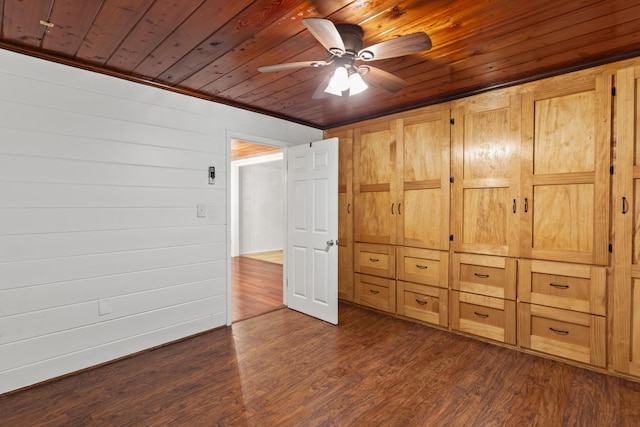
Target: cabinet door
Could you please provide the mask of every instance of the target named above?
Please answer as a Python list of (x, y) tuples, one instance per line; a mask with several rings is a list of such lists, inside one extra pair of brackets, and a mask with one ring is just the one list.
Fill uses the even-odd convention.
[(353, 129), (325, 132), (325, 138), (337, 137), (339, 141), (338, 147), (339, 151), (338, 175), (338, 298), (352, 302), (354, 297), (353, 278), (353, 188), (352, 184), (353, 176), (353, 159), (352, 155), (353, 145)]
[(354, 130), (354, 184), (355, 210), (355, 240), (361, 242), (395, 244), (396, 240), (396, 222), (398, 203), (396, 199), (396, 121), (380, 120), (366, 124)]
[(456, 102), (453, 109), (452, 144), (453, 185), (452, 204), (454, 239), (453, 245), (456, 251), (493, 255), (518, 256), (519, 221), (518, 217), (520, 166), (520, 96), (507, 91), (498, 91), (468, 98)]
[(447, 105), (441, 105), (436, 108), (422, 110), (419, 114), (405, 116), (399, 120), (398, 151), (401, 155), (399, 160), (398, 187), (400, 195), (397, 213), (397, 244), (414, 247), (445, 250), (449, 248), (449, 225), (450, 131), (450, 111)]
[(588, 71), (549, 79), (529, 87), (528, 92), (523, 94), (523, 138), (522, 189), (523, 203), (521, 245), (521, 257), (604, 265), (608, 263), (610, 153), (611, 141), (611, 103), (612, 75), (593, 75)]
[(614, 277), (613, 308), (613, 354), (614, 368), (619, 371), (640, 377), (640, 66), (619, 71), (616, 76), (616, 150), (612, 213), (614, 224), (615, 243), (613, 253)]

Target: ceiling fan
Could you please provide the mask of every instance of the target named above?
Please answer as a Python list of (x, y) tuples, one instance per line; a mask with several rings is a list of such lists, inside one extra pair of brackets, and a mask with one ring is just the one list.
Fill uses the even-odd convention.
[(419, 32), (395, 38), (364, 48), (363, 43), (364, 30), (359, 26), (352, 24), (335, 24), (329, 20), (321, 18), (306, 18), (301, 21), (311, 33), (327, 50), (330, 55), (330, 59), (326, 61), (322, 60), (286, 63), (259, 67), (258, 72), (276, 72), (308, 67), (319, 68), (335, 63), (335, 71), (327, 75), (318, 87), (312, 97), (315, 99), (324, 97), (326, 93), (340, 96), (347, 95), (351, 96), (361, 92), (368, 87), (364, 80), (363, 76), (371, 83), (393, 93), (399, 91), (407, 85), (406, 81), (384, 70), (368, 65), (358, 65), (357, 61), (367, 62), (398, 57), (428, 50), (433, 46), (428, 35), (423, 32)]

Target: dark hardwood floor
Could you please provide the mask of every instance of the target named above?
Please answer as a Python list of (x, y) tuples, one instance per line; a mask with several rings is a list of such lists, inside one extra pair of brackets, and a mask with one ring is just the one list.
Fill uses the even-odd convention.
[(120, 361), (17, 393), (0, 396), (0, 425), (13, 426), (200, 426), (638, 426), (640, 421), (640, 384), (514, 351), (341, 303), (339, 310), (339, 326), (334, 326), (288, 309), (278, 310)]
[(234, 322), (256, 316), (283, 307), (283, 265), (275, 263), (240, 256), (232, 258), (232, 321)]

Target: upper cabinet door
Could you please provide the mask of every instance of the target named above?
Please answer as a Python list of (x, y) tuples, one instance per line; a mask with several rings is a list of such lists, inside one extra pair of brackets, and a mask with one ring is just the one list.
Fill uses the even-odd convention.
[(554, 78), (532, 84), (523, 95), (522, 112), (523, 116), (522, 209), (522, 219), (521, 256), (525, 257), (605, 265), (608, 259), (609, 213), (609, 195), (611, 131), (612, 75), (595, 75), (584, 72)]
[(445, 103), (433, 108), (422, 109), (418, 114), (404, 116), (398, 120), (398, 153), (401, 153), (399, 160), (398, 186), (399, 192), (397, 215), (397, 244), (407, 246), (444, 250), (449, 250), (449, 221), (450, 135), (450, 110)]
[(397, 121), (388, 120), (383, 120), (370, 122), (354, 129), (354, 182), (355, 214), (354, 222), (355, 232), (355, 240), (359, 242), (390, 244), (396, 244), (396, 222), (398, 206), (396, 187), (397, 183), (396, 174)]
[(521, 102), (520, 97), (508, 90), (502, 90), (459, 100), (454, 103), (453, 114), (454, 121), (451, 132), (453, 178), (452, 197), (452, 213), (454, 236), (453, 244), (456, 251), (505, 256), (518, 256), (518, 244), (520, 204), (519, 187), (520, 172)]
[(613, 362), (615, 370), (640, 377), (640, 67), (632, 67), (618, 71), (616, 78), (616, 138), (615, 173), (613, 179), (612, 217), (614, 222), (613, 233), (616, 239), (613, 252), (614, 279), (613, 298), (613, 340), (616, 344), (613, 348)]

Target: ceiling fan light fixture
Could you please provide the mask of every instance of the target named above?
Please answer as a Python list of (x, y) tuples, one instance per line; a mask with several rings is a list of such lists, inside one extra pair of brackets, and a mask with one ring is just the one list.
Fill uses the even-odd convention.
[(349, 76), (349, 87), (350, 85), (349, 96), (357, 95), (362, 92), (368, 88), (368, 85), (364, 81), (359, 73), (355, 72)]
[(333, 75), (330, 80), (325, 92), (329, 93), (336, 94), (336, 92), (340, 93), (349, 89), (350, 85), (348, 73), (347, 69), (342, 66), (338, 66), (335, 70)]

